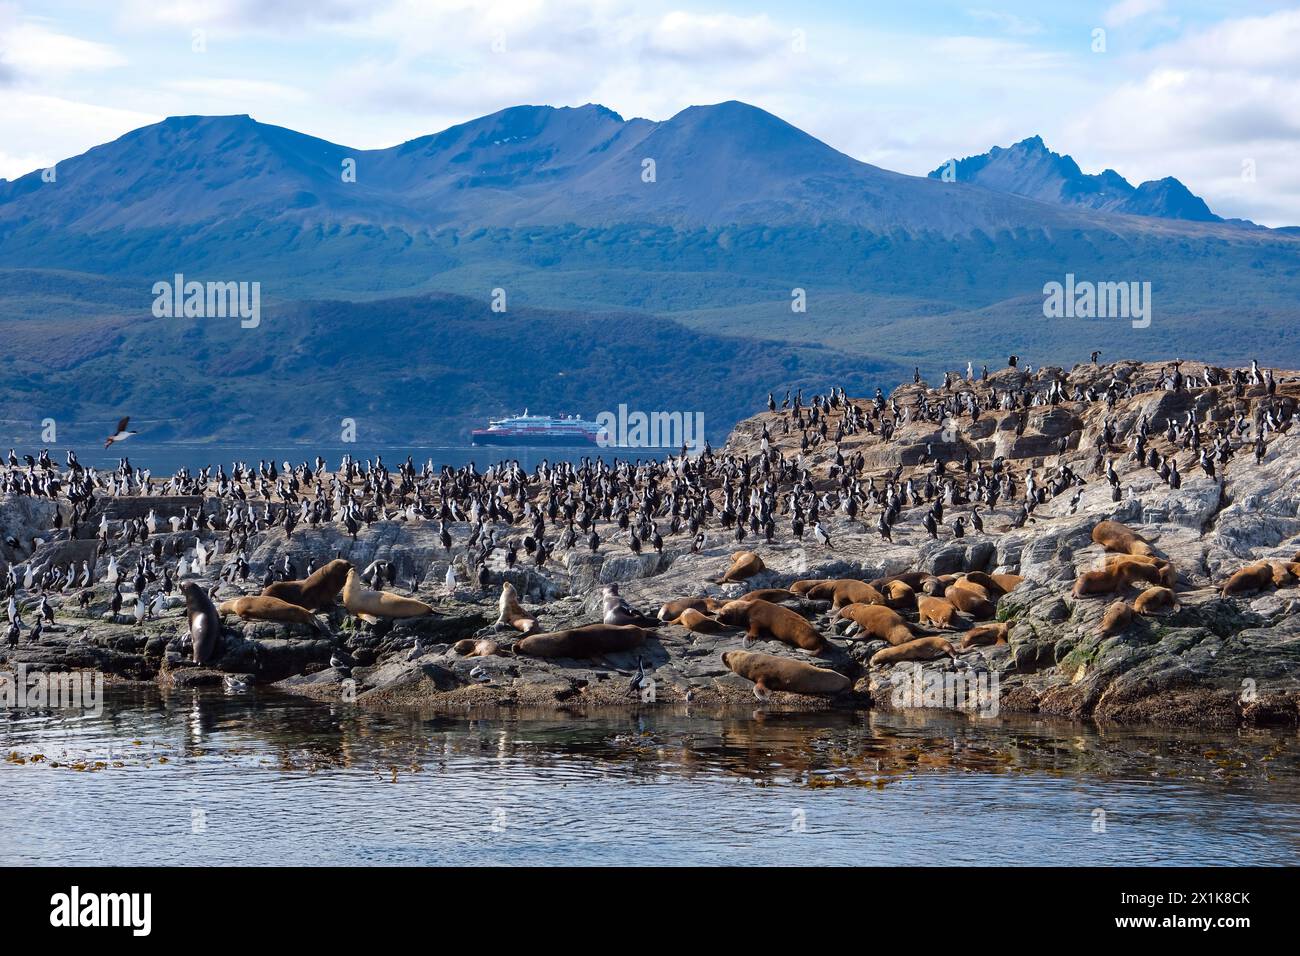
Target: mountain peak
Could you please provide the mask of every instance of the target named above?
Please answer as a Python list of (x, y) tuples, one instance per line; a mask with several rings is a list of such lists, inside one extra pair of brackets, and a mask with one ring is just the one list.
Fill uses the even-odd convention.
[[(1209, 209), (1205, 202), (1172, 177), (1146, 183), (1136, 188), (1114, 170), (1108, 168), (1099, 174), (1085, 174), (1070, 155), (1057, 153), (1048, 148), (1040, 135), (1035, 134), (1006, 148), (994, 146), (986, 153), (955, 161), (955, 181), (1052, 203), (1134, 215), (1200, 221), (1221, 221)], [(943, 178), (949, 163), (929, 173), (930, 178)]]

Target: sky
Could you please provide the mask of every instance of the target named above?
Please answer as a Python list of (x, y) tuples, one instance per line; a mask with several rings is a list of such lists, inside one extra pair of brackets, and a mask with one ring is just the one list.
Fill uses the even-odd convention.
[(242, 113), (359, 149), (390, 146), (512, 105), (601, 103), (628, 118), (666, 119), (687, 106), (738, 99), (766, 109), (859, 160), (921, 176), (945, 162), (1039, 134), (1053, 150), (1073, 155), (1086, 173), (1112, 167), (1134, 183), (1175, 175), (1223, 216), (1248, 218), (1270, 226), (1300, 224), (1300, 5), (1250, 0), (1175, 3), (1164, 0), (1026, 3), (836, 0), (788, 2), (701, 0), (660, 4), (645, 0), (68, 0), (0, 0), (0, 178), (44, 167), (169, 115)]

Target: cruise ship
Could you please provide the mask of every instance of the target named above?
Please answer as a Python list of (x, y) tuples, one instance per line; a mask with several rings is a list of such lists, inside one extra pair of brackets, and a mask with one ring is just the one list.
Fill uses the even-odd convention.
[(531, 415), (526, 408), (523, 415), (489, 421), (489, 428), (472, 430), (472, 443), (477, 446), (488, 445), (499, 445), (537, 447), (587, 447), (597, 445), (601, 435), (607, 434), (604, 428), (594, 421), (583, 419), (579, 416), (554, 418), (540, 415)]

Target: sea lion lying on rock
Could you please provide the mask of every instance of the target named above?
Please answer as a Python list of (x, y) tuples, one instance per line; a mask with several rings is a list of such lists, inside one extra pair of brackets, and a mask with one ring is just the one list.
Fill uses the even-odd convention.
[(752, 640), (763, 638), (774, 639), (815, 654), (821, 654), (828, 644), (821, 634), (803, 617), (790, 609), (761, 600), (747, 601), (732, 601), (722, 607), (716, 615), (720, 622), (747, 630), (748, 638)]
[(1010, 627), (1009, 623), (999, 622), (979, 626), (971, 629), (963, 634), (960, 646), (963, 650), (979, 646), (1004, 645), (1008, 643)]
[(614, 625), (632, 625), (650, 628), (657, 627), (661, 621), (643, 614), (630, 606), (624, 598), (619, 594), (618, 585), (614, 583), (605, 587), (602, 598), (603, 612), (603, 623)]
[(764, 588), (745, 593), (737, 600), (764, 600), (774, 604), (795, 600), (803, 600), (804, 597), (790, 590), (779, 588)]
[(1241, 568), (1230, 576), (1221, 587), (1222, 596), (1233, 596), (1247, 594), (1267, 589), (1273, 586), (1274, 576), (1272, 567), (1266, 562), (1258, 562)]
[(525, 637), (516, 642), (513, 649), (516, 654), (547, 658), (588, 658), (632, 649), (644, 643), (647, 633), (645, 629), (632, 625), (608, 625), (601, 622), (558, 631), (533, 634)]
[(711, 614), (721, 608), (727, 602), (710, 597), (700, 596), (701, 597), (683, 598), (667, 602), (661, 608), (657, 616), (662, 621), (671, 621), (680, 617), (683, 612), (689, 609), (705, 614)]
[(962, 627), (967, 623), (958, 615), (958, 608), (945, 598), (923, 595), (918, 597), (918, 616), (920, 623), (954, 629)]
[(731, 566), (717, 581), (717, 583), (726, 583), (743, 581), (765, 570), (765, 565), (759, 556), (751, 551), (738, 551), (731, 556)]
[(978, 620), (987, 620), (993, 618), (996, 613), (996, 605), (977, 591), (975, 585), (964, 586), (959, 582), (945, 589), (944, 597), (958, 609)]
[(336, 597), (345, 584), (348, 574), (352, 569), (351, 563), (343, 559), (333, 559), (303, 580), (274, 582), (262, 590), (262, 596), (275, 598), (314, 612), (332, 611), (336, 602)]
[(722, 633), (734, 630), (734, 629), (714, 618), (692, 608), (685, 608), (677, 618), (669, 622), (674, 625), (683, 627), (692, 632), (706, 635)]
[(1112, 636), (1126, 630), (1132, 623), (1133, 609), (1126, 601), (1118, 600), (1111, 603), (1105, 611), (1099, 630), (1100, 635), (1104, 637)]
[(869, 666), (879, 666), (885, 664), (916, 660), (920, 661), (937, 659), (946, 655), (956, 660), (958, 654), (949, 641), (941, 637), (925, 637), (894, 646), (884, 648), (874, 654), (869, 662)]
[(506, 656), (504, 652), (495, 641), (488, 639), (475, 640), (466, 638), (459, 641), (452, 645), (452, 651), (459, 656), (470, 657)]
[(1169, 613), (1177, 608), (1177, 597), (1171, 589), (1165, 587), (1155, 586), (1143, 590), (1133, 602), (1133, 611), (1145, 615)]
[(365, 619), (415, 618), (435, 614), (435, 609), (421, 601), (382, 591), (375, 591), (362, 587), (355, 569), (349, 569), (343, 588), (343, 604), (349, 612)]
[(320, 629), (322, 625), (311, 612), (302, 607), (274, 597), (261, 595), (257, 596), (243, 596), (225, 601), (217, 608), (220, 614), (234, 614), (243, 620), (253, 620), (304, 624)]
[(1155, 557), (1156, 553), (1152, 547), (1143, 537), (1122, 524), (1114, 521), (1106, 520), (1098, 523), (1091, 533), (1092, 540), (1108, 551), (1123, 554)]
[(835, 671), (804, 662), (771, 655), (740, 650), (729, 650), (722, 654), (723, 663), (733, 672), (755, 683), (754, 694), (762, 701), (773, 691), (822, 696), (831, 696), (848, 691), (852, 686), (850, 679)]
[(901, 615), (889, 608), (879, 605), (860, 605), (856, 604), (844, 607), (837, 612), (836, 617), (853, 621), (861, 629), (853, 638), (862, 640), (877, 639), (887, 640), (891, 645), (898, 645), (909, 642), (920, 636), (931, 636), (932, 632), (921, 629), (907, 622)]

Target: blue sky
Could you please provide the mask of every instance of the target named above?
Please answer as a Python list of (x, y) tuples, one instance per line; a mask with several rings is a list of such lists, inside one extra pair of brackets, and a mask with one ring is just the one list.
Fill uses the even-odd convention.
[(1218, 211), (1274, 225), (1300, 224), (1300, 7), (1283, 3), (1126, 0), (1111, 3), (863, 2), (731, 3), (714, 0), (660, 4), (615, 0), (123, 0), (114, 3), (0, 0), (0, 176), (14, 177), (171, 114), (242, 113), (359, 148), (388, 146), (509, 105), (601, 103), (625, 115), (664, 119), (689, 105), (739, 99), (763, 107), (858, 159), (918, 175), (945, 161), (1036, 134), (1092, 172), (1111, 166), (1134, 182), (1174, 174)]

